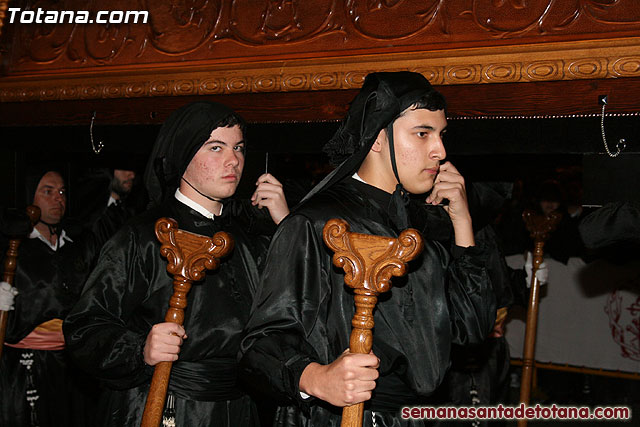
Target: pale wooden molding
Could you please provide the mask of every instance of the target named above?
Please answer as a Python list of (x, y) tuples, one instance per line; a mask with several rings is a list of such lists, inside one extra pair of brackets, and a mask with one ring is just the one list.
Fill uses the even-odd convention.
[(421, 72), (435, 85), (444, 85), (527, 82), (632, 77), (640, 77), (640, 36), (616, 39), (458, 49), (421, 52), (257, 62), (232, 64), (193, 63), (157, 66), (104, 67), (81, 72), (16, 75), (0, 78), (0, 102), (36, 101), (196, 95), (214, 95), (237, 93), (353, 89), (361, 85), (366, 74), (375, 71), (411, 70)]

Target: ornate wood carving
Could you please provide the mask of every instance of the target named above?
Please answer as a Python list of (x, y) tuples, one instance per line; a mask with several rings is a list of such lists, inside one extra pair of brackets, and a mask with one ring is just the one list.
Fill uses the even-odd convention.
[[(640, 77), (640, 42), (635, 38), (615, 41), (575, 42), (560, 45), (526, 46), (515, 48), (489, 48), (426, 53), (378, 55), (374, 57), (343, 57), (340, 61), (324, 59), (261, 64), (259, 71), (254, 65), (237, 64), (230, 69), (226, 66), (200, 66), (182, 71), (167, 68), (146, 70), (129, 74), (123, 72), (111, 73), (108, 77), (92, 72), (71, 76), (13, 76), (0, 79), (0, 102), (70, 100), (79, 99), (211, 95), (246, 93), (348, 89), (359, 88), (368, 73), (381, 70), (391, 71), (408, 70), (420, 72), (436, 85), (447, 85), (526, 82), (624, 77)], [(606, 56), (593, 56), (596, 51)]]
[(9, 24), (5, 42), (11, 40), (6, 58), (5, 77), (0, 80), (0, 101), (54, 100), (224, 94), (358, 88), (367, 72), (383, 70), (412, 70), (422, 72), (437, 85), (542, 81), (640, 76), (640, 5), (633, 0), (560, 2), (552, 0), (521, 1), (469, 0), (449, 3), (443, 0), (320, 0), (311, 2), (296, 0), (153, 1), (118, 1), (96, 4), (76, 0), (56, 1), (23, 2), (47, 10), (88, 10), (94, 15), (98, 9), (149, 11), (148, 24)]
[[(527, 312), (527, 316), (525, 332), (525, 342), (523, 352), (523, 365), (520, 394), (520, 401), (525, 404), (529, 404), (533, 373), (533, 368), (539, 307), (540, 289), (540, 284), (536, 277), (536, 273), (543, 260), (544, 253), (543, 248), (545, 243), (549, 238), (551, 233), (555, 230), (561, 219), (562, 215), (557, 212), (552, 212), (547, 215), (541, 215), (526, 209), (523, 213), (523, 220), (530, 235), (534, 242), (529, 303)], [(524, 427), (528, 424), (526, 419), (521, 419), (517, 421), (519, 427)]]
[[(354, 290), (354, 297), (356, 309), (352, 321), (352, 332), (350, 338), (350, 351), (356, 353), (370, 353), (373, 341), (372, 329), (374, 325), (373, 311), (377, 302), (377, 295), (391, 289), (391, 276), (403, 276), (406, 271), (406, 263), (419, 255), (423, 248), (423, 242), (419, 232), (413, 229), (404, 230), (397, 238), (370, 235), (350, 232), (348, 223), (341, 219), (331, 219), (324, 225), (323, 238), (326, 245), (334, 251), (333, 264), (345, 271), (345, 283)], [(364, 402), (343, 408), (342, 427), (362, 426)]]
[[(165, 322), (173, 322), (182, 325), (184, 318), (184, 309), (187, 304), (187, 294), (191, 287), (192, 282), (202, 280), (208, 270), (217, 268), (220, 258), (226, 256), (233, 249), (233, 240), (227, 232), (218, 232), (212, 237), (201, 236), (179, 229), (176, 221), (170, 218), (161, 218), (156, 221), (155, 228), (156, 237), (161, 243), (160, 254), (168, 260), (167, 270), (174, 278), (173, 284), (174, 292), (169, 302), (169, 308), (166, 313)], [(172, 366), (172, 362), (160, 362), (155, 367), (142, 419), (141, 426), (146, 427), (157, 427), (161, 419)]]
[(40, 69), (36, 66), (46, 64), (49, 69), (94, 67), (104, 65), (167, 63), (179, 56), (182, 64), (186, 61), (213, 60), (255, 62), (257, 58), (292, 57), (319, 57), (352, 54), (354, 49), (366, 51), (376, 48), (389, 52), (435, 50), (450, 46), (477, 46), (529, 44), (543, 37), (553, 40), (572, 40), (619, 37), (636, 33), (640, 28), (640, 8), (634, 0), (560, 2), (553, 0), (522, 1), (518, 0), (471, 0), (452, 2), (441, 0), (317, 0), (312, 2), (296, 0), (149, 1), (145, 0), (90, 3), (81, 0), (22, 2), (22, 8), (77, 11), (87, 10), (94, 19), (98, 10), (148, 11), (148, 24), (136, 23), (104, 24), (18, 24), (11, 56), (11, 72)]

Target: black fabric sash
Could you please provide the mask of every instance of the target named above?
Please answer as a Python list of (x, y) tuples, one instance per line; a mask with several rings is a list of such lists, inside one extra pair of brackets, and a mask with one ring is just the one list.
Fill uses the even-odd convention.
[(169, 386), (169, 391), (184, 399), (202, 401), (217, 401), (237, 399), (243, 395), (237, 384), (238, 371), (237, 360), (230, 359), (217, 359), (194, 362), (175, 362), (172, 368)]

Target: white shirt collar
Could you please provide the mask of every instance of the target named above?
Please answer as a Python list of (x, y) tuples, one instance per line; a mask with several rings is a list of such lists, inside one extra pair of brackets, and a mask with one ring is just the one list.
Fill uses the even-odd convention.
[(66, 241), (73, 242), (71, 238), (69, 238), (64, 230), (61, 231), (60, 235), (55, 244), (53, 244), (40, 233), (38, 229), (34, 227), (28, 238), (34, 239), (35, 238), (39, 239), (48, 245), (52, 250), (56, 251), (64, 245)]
[(117, 202), (117, 200), (112, 196), (110, 196), (107, 204), (107, 207), (111, 206), (112, 204), (116, 204)]
[[(179, 189), (176, 189), (175, 196), (176, 199), (201, 214), (207, 218), (214, 220), (216, 215), (212, 213), (204, 207), (181, 193)], [(223, 206), (222, 204), (219, 215), (222, 213)]]
[(361, 178), (357, 172), (355, 172), (352, 176), (353, 179), (357, 180), (366, 184), (369, 184)]

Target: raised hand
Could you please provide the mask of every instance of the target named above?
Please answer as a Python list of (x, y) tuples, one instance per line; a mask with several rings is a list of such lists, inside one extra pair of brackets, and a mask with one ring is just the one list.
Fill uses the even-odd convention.
[(259, 177), (256, 183), (256, 189), (251, 198), (252, 204), (259, 207), (261, 210), (264, 206), (268, 209), (272, 219), (277, 224), (279, 224), (283, 218), (289, 214), (289, 210), (283, 190), (282, 184), (272, 175), (267, 172)]
[(472, 223), (467, 200), (467, 196), (464, 178), (455, 167), (448, 161), (441, 165), (432, 190), (426, 201), (427, 204), (438, 205), (445, 199), (450, 202), (444, 208), (450, 217), (454, 228), (456, 245), (464, 247), (475, 246), (475, 241), (473, 235)]

